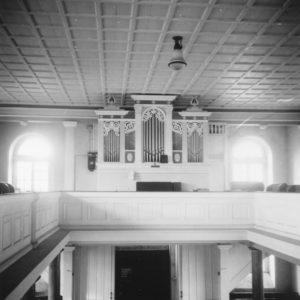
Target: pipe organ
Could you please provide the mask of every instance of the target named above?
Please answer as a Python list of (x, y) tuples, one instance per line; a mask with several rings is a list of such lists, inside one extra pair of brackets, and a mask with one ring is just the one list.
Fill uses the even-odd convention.
[(224, 182), (226, 163), (225, 153), (226, 149), (226, 124), (208, 122), (209, 112), (202, 111), (197, 105), (197, 101), (193, 101), (192, 106), (183, 111), (174, 111), (172, 102), (177, 97), (169, 95), (132, 95), (134, 102), (134, 111), (122, 109), (110, 101), (106, 108), (97, 110), (98, 119), (97, 158), (97, 191), (136, 191), (136, 182), (165, 182), (172, 178), (176, 182), (181, 182), (181, 191), (208, 190), (224, 190)]
[(209, 125), (206, 118), (210, 114), (194, 107), (183, 112), (174, 113), (172, 102), (175, 98), (174, 96), (160, 96), (159, 101), (156, 96), (146, 95), (135, 95), (135, 111), (134, 118), (127, 118), (128, 111), (122, 110), (117, 107), (109, 106), (110, 110), (105, 109), (97, 111), (99, 118), (99, 128), (98, 163), (134, 163), (138, 164), (147, 163), (160, 163), (162, 155), (167, 155), (169, 163), (173, 164), (200, 163), (205, 162), (205, 141), (208, 135), (212, 133), (217, 134), (224, 134), (224, 125), (218, 126), (219, 124)]

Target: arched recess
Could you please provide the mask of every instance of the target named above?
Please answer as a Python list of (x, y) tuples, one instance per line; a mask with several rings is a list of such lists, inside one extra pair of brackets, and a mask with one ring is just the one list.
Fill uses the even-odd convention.
[(273, 167), (272, 163), (273, 161), (272, 156), (273, 156), (271, 148), (267, 142), (261, 138), (256, 136), (246, 136), (235, 139), (232, 143), (230, 150), (230, 177), (231, 181), (263, 182), (266, 186), (267, 185), (273, 182)]
[(16, 138), (11, 144), (9, 152), (9, 168), (8, 173), (9, 177), (9, 181), (13, 184), (17, 191), (24, 192), (34, 192), (49, 191), (51, 187), (52, 160), (52, 145), (43, 135), (36, 133), (26, 133)]

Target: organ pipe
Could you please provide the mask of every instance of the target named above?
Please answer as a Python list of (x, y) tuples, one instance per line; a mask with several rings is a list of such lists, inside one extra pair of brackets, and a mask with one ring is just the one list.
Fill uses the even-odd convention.
[(201, 154), (202, 152), (202, 140), (200, 135), (195, 129), (188, 137), (188, 162), (201, 162), (202, 160)]
[(107, 134), (104, 139), (105, 147), (104, 161), (109, 162), (119, 162), (120, 160), (120, 136), (116, 134), (117, 133), (113, 130), (110, 130)]
[(164, 122), (159, 119), (154, 113), (148, 119), (143, 121), (143, 157), (145, 162), (160, 162), (160, 155), (164, 153)]

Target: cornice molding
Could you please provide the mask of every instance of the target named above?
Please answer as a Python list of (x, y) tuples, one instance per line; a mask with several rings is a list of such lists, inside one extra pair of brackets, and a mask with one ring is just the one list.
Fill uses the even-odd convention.
[[(67, 108), (65, 107), (27, 107), (5, 106), (0, 106), (0, 122), (23, 122), (21, 121), (30, 122), (54, 122), (63, 121), (96, 120), (100, 117), (95, 114), (95, 107), (90, 108), (86, 107)], [(300, 111), (287, 110), (283, 111), (265, 110), (261, 111), (257, 110), (253, 111), (245, 110), (244, 111), (238, 110), (222, 110), (211, 111), (211, 115), (208, 117), (208, 121), (213, 122), (220, 122), (232, 125), (245, 126), (263, 125), (278, 126), (300, 125)]]

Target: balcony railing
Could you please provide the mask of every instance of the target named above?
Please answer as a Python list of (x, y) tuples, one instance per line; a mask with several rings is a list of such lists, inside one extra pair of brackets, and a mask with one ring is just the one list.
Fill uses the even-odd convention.
[[(261, 230), (300, 242), (300, 219), (298, 215), (300, 208), (299, 194), (287, 193), (241, 193), (219, 192), (192, 193), (146, 192), (137, 193), (133, 192), (59, 192), (53, 193), (15, 194), (0, 196), (0, 271), (9, 258), (21, 255), (59, 228), (67, 229), (78, 232), (88, 230), (98, 234), (95, 238), (99, 238), (99, 232), (137, 231), (140, 239), (146, 241), (145, 232), (151, 232), (152, 242), (157, 236), (152, 232), (160, 232), (160, 238), (169, 241), (210, 241), (221, 242), (246, 240), (249, 236), (246, 231), (253, 230)], [(116, 240), (122, 236), (120, 234), (115, 236)], [(81, 237), (76, 236), (77, 241)]]

